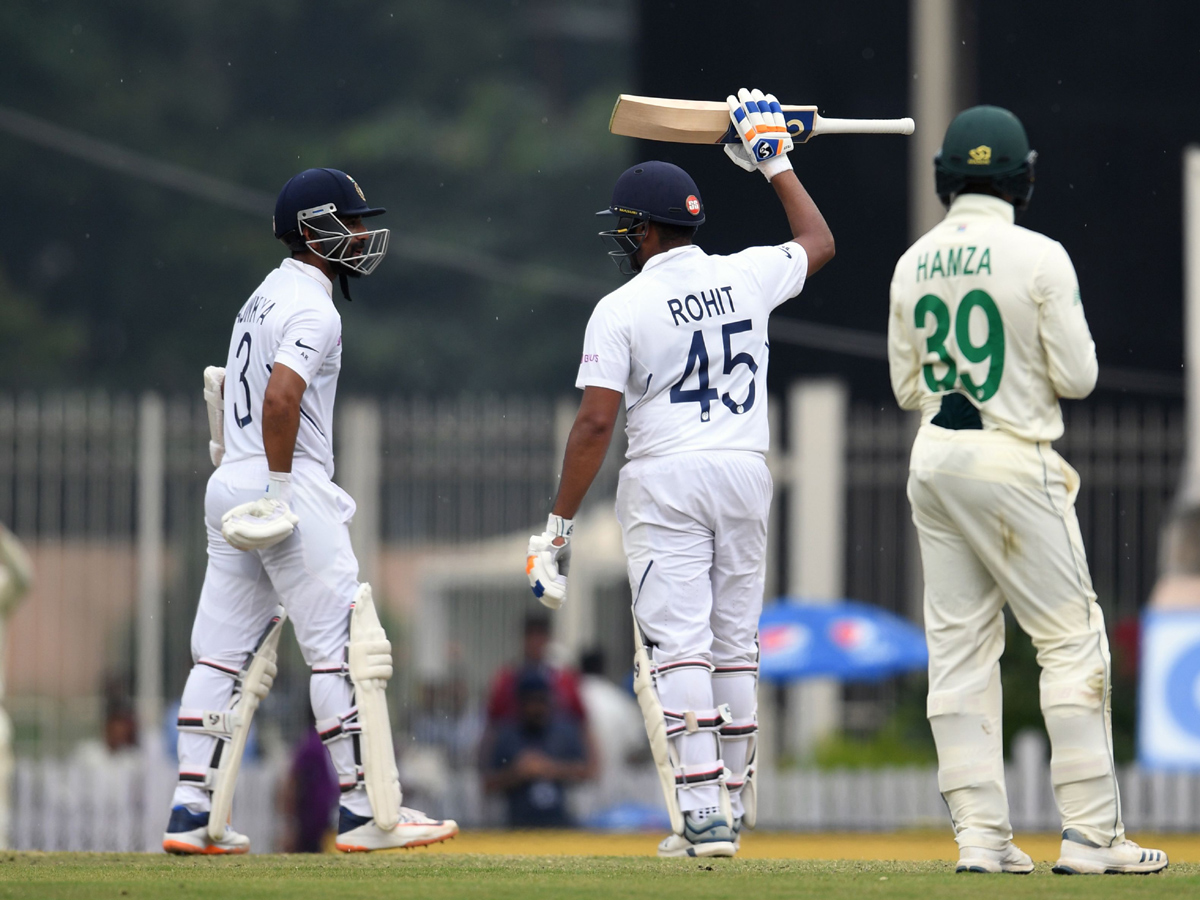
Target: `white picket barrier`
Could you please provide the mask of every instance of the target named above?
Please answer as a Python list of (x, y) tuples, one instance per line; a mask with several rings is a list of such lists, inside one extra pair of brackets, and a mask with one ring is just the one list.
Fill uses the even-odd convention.
[[(18, 850), (123, 851), (158, 851), (168, 815), (176, 768), (166, 759), (147, 760), (132, 754), (112, 761), (18, 759), (13, 794), (13, 848)], [(938, 787), (935, 767), (827, 771), (801, 770), (761, 773), (759, 827), (765, 830), (879, 832), (916, 828), (951, 828)], [(1200, 773), (1146, 773), (1131, 765), (1120, 770), (1125, 823), (1130, 833), (1192, 831), (1200, 829)], [(253, 852), (278, 851), (282, 823), (276, 797), (287, 763), (249, 761), (243, 766), (233, 813), (234, 826), (251, 837)], [(1060, 828), (1044, 757), (1035, 761), (1026, 756), (1006, 772), (1015, 830), (1052, 832)], [(437, 814), (456, 817), (465, 828), (499, 828), (503, 807), (482, 795), (479, 778), (473, 772), (455, 780), (452, 795), (433, 802)], [(603, 796), (594, 788), (583, 788), (576, 807), (591, 814), (619, 801), (661, 805), (656, 774), (648, 767), (631, 772), (619, 796)]]

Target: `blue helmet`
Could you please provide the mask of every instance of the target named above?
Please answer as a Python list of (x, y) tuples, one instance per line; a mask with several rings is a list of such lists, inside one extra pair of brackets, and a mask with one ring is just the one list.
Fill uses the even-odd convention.
[(332, 204), (340, 216), (371, 217), (387, 212), (384, 208), (369, 207), (361, 188), (350, 175), (334, 168), (312, 168), (295, 175), (284, 185), (277, 199), (273, 221), (275, 237), (282, 239), (286, 235), (299, 229), (298, 213)]
[(678, 166), (662, 161), (648, 161), (629, 168), (618, 179), (613, 190), (611, 203), (608, 209), (600, 211), (597, 215), (627, 216), (681, 226), (697, 226), (704, 223), (705, 216), (698, 188), (689, 174)]
[(627, 169), (618, 179), (614, 187), (610, 207), (598, 212), (599, 216), (617, 216), (616, 228), (600, 232), (600, 236), (615, 246), (609, 253), (624, 275), (636, 272), (634, 258), (645, 237), (632, 232), (645, 222), (651, 221), (684, 228), (694, 228), (706, 221), (703, 206), (696, 183), (682, 168), (663, 161), (647, 161)]
[(352, 217), (366, 218), (384, 213), (386, 209), (369, 205), (361, 188), (348, 174), (333, 168), (312, 168), (293, 176), (284, 186), (277, 199), (273, 224), (275, 236), (284, 241), (294, 252), (308, 250), (334, 264), (345, 298), (350, 299), (347, 278), (371, 274), (386, 254), (390, 233), (388, 229), (358, 231), (346, 226), (346, 220)]

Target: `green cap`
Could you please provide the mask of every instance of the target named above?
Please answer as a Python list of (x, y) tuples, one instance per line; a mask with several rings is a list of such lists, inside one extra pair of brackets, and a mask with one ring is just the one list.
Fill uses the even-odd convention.
[(1020, 120), (1008, 110), (996, 106), (982, 105), (970, 108), (960, 113), (948, 126), (941, 149), (934, 160), (938, 195), (947, 203), (970, 183), (990, 184), (1003, 193), (1012, 195), (1019, 208), (1024, 206), (1032, 192), (1032, 170), (1037, 154), (1030, 149), (1028, 138)]
[(1012, 172), (1024, 165), (1031, 150), (1024, 127), (1018, 118), (1008, 110), (996, 106), (980, 105), (963, 111), (952, 121), (947, 130), (940, 153), (941, 164), (949, 171), (972, 178), (985, 178)]

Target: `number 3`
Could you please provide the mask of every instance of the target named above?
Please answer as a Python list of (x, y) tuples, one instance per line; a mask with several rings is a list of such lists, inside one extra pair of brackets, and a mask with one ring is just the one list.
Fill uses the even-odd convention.
[[(964, 390), (979, 402), (984, 402), (994, 396), (1002, 379), (1005, 356), (1005, 335), (1000, 313), (992, 297), (984, 291), (976, 289), (966, 293), (959, 305), (954, 324), (955, 337), (959, 352), (969, 363), (979, 363), (990, 359), (987, 376), (981, 384), (977, 384), (968, 372), (961, 373), (961, 383)], [(926, 294), (919, 299), (914, 310), (915, 328), (924, 329), (929, 313), (935, 316), (935, 332), (926, 339), (926, 351), (937, 355), (939, 361), (947, 367), (945, 375), (939, 379), (934, 374), (934, 363), (926, 363), (923, 367), (924, 378), (929, 389), (935, 393), (952, 390), (958, 377), (958, 369), (955, 361), (945, 345), (951, 326), (951, 314), (945, 302), (936, 295)], [(973, 344), (970, 334), (970, 315), (976, 307), (981, 308), (986, 316), (988, 330), (982, 344)]]
[(244, 390), (246, 405), (246, 416), (239, 415), (236, 400), (234, 407), (235, 420), (240, 428), (244, 428), (252, 422), (250, 389), (245, 376), (250, 362), (250, 350), (252, 342), (250, 333), (246, 332), (239, 343), (235, 358), (240, 358), (243, 346), (247, 349), (246, 359), (239, 376), (239, 380)]

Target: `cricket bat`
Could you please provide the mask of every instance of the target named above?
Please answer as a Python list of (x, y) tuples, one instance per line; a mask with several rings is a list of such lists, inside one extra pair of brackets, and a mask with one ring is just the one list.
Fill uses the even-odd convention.
[[(741, 139), (731, 123), (727, 104), (722, 101), (697, 101), (669, 99), (620, 94), (608, 125), (611, 133), (644, 139), (680, 143), (711, 144), (739, 143)], [(817, 134), (912, 134), (915, 126), (912, 118), (884, 119), (848, 119), (821, 117), (814, 106), (782, 105), (788, 129), (795, 144), (804, 143)]]

